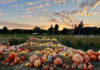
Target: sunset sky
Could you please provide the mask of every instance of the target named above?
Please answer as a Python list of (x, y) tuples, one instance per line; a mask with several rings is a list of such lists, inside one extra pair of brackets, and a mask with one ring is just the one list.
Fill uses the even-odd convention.
[(95, 26), (100, 27), (100, 0), (0, 0), (0, 28), (4, 27), (2, 26), (6, 26), (10, 29), (22, 28), (23, 29), (33, 29), (33, 27), (37, 26), (41, 26), (39, 27), (46, 29), (52, 24), (52, 25), (59, 24), (60, 28), (61, 29), (65, 27), (70, 28), (75, 24), (79, 24), (82, 19), (84, 23), (84, 26), (91, 26), (89, 27)]

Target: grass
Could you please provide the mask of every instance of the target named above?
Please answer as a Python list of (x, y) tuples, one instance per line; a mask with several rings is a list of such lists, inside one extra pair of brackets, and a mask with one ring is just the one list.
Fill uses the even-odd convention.
[(17, 38), (21, 37), (23, 41), (19, 40), (17, 40), (22, 42), (18, 42), (18, 44), (24, 42), (25, 40), (23, 39), (26, 39), (28, 37), (34, 37), (41, 38), (46, 37), (53, 38), (57, 38), (60, 43), (62, 43), (62, 44), (67, 46), (70, 47), (77, 49), (81, 49), (85, 51), (89, 49), (93, 49), (94, 51), (98, 51), (100, 48), (100, 37), (96, 37), (82, 36), (84, 37), (80, 36), (66, 35), (39, 35), (25, 34), (11, 34), (13, 35), (9, 34), (7, 35), (0, 35), (0, 37), (16, 37)]

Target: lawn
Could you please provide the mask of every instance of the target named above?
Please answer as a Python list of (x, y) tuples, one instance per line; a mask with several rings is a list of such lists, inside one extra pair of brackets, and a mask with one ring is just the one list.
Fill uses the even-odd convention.
[[(39, 35), (25, 34), (12, 34), (14, 35), (9, 34), (7, 35), (0, 35), (0, 38), (8, 39), (11, 38), (17, 39), (17, 41), (16, 39), (17, 44), (24, 42), (27, 38), (32, 37), (43, 38), (44, 37), (53, 38), (57, 38), (60, 43), (62, 43), (62, 44), (67, 46), (70, 47), (77, 49), (81, 49), (85, 51), (89, 49), (93, 49), (94, 51), (98, 51), (100, 48), (100, 39), (99, 35), (98, 37), (84, 36), (80, 36), (66, 35)], [(13, 44), (12, 40), (13, 42), (15, 40), (12, 39), (11, 39), (12, 41), (10, 42)], [(3, 40), (1, 39), (0, 39), (1, 41)]]

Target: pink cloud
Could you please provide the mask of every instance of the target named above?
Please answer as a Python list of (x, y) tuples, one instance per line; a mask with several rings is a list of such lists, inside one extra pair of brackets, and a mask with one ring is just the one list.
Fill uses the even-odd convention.
[(34, 3), (32, 2), (28, 2), (27, 5), (34, 5)]

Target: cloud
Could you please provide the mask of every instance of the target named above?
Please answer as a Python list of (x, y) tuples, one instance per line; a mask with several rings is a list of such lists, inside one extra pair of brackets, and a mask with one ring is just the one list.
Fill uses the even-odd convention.
[(62, 3), (66, 3), (66, 0), (54, 0), (54, 3), (58, 4)]
[(72, 11), (71, 14), (75, 15), (88, 16), (93, 16), (91, 15), (95, 16), (98, 14), (96, 12), (92, 12), (82, 11), (74, 10), (76, 11)]
[(15, 4), (10, 7), (17, 8), (21, 8), (25, 6), (24, 4)]
[(27, 24), (17, 23), (5, 22), (1, 22), (0, 20), (0, 25), (3, 26), (5, 26), (9, 28), (10, 29), (33, 29), (35, 26)]
[(85, 1), (80, 3), (79, 6), (80, 8), (85, 9), (83, 8), (88, 8), (89, 7), (93, 9), (100, 4), (100, 0), (85, 0)]
[(79, 23), (79, 20), (75, 19), (71, 14), (71, 13), (64, 11), (56, 13), (55, 13), (52, 15), (57, 16), (57, 19), (59, 17), (62, 22), (63, 23), (68, 24), (72, 25), (70, 24), (75, 24)]
[(61, 22), (57, 19), (52, 19), (48, 22), (54, 22), (58, 23)]
[(27, 5), (34, 5), (34, 3), (32, 2), (28, 2)]
[(92, 10), (96, 8), (98, 5), (99, 7), (100, 1), (100, 0), (72, 0), (73, 2), (77, 2), (78, 4), (79, 9), (77, 10), (72, 11), (71, 13), (75, 15), (88, 16), (92, 15), (96, 15), (96, 13), (92, 12), (94, 13), (89, 12), (90, 8)]
[(62, 11), (60, 12), (54, 12), (51, 14), (45, 14), (45, 16), (52, 18), (50, 19), (49, 19), (48, 23), (52, 23), (56, 24), (65, 25), (68, 27), (72, 27), (72, 25), (77, 24), (79, 24), (81, 22), (75, 18), (74, 17), (70, 12)]
[(3, 3), (8, 3), (17, 2), (17, 0), (0, 0), (0, 3), (5, 4)]
[(3, 14), (2, 11), (1, 13), (0, 11), (0, 18)]
[(26, 12), (29, 14), (30, 14), (33, 12), (31, 11)]
[(35, 8), (43, 8), (45, 6), (43, 5), (39, 5)]
[(36, 8), (34, 7), (30, 7), (30, 8), (25, 9), (27, 10), (34, 10)]
[(31, 15), (25, 15), (21, 17), (24, 19), (26, 19), (31, 20), (33, 16)]
[(1, 19), (4, 13), (2, 12), (0, 12), (0, 19)]
[(41, 11), (45, 12), (49, 9), (38, 9), (37, 11), (41, 12)]
[(47, 8), (49, 6), (51, 5), (48, 3), (46, 3)]

